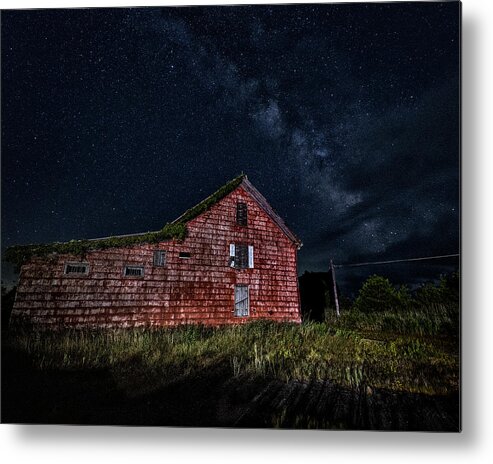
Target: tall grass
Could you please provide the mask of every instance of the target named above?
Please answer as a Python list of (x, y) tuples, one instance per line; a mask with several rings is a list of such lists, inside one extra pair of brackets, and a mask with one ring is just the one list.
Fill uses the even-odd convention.
[(424, 393), (445, 393), (458, 388), (458, 346), (444, 338), (455, 324), (453, 310), (437, 306), (427, 312), (419, 311), (402, 314), (389, 313), (366, 315), (350, 313), (324, 323), (284, 324), (269, 322), (257, 322), (239, 326), (231, 326), (213, 329), (200, 326), (187, 326), (171, 329), (73, 330), (55, 332), (18, 331), (8, 335), (7, 344), (10, 348), (27, 354), (35, 368), (46, 370), (68, 370), (101, 369), (110, 370), (119, 386), (136, 394), (154, 389), (184, 376), (198, 376), (206, 369), (222, 369), (225, 375), (276, 378), (285, 381), (329, 380), (346, 387), (355, 387), (363, 385)]
[(355, 310), (343, 312), (338, 319), (331, 311), (327, 318), (327, 322), (333, 327), (349, 328), (366, 332), (405, 334), (419, 336), (440, 336), (457, 337), (459, 332), (459, 303), (433, 303), (428, 305), (418, 304), (398, 310), (365, 313)]

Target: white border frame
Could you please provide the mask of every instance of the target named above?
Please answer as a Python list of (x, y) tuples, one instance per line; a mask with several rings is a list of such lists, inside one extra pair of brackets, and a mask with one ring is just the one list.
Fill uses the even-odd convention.
[[(491, 284), (491, 264), (493, 260), (493, 221), (491, 213), (491, 202), (493, 198), (493, 147), (491, 134), (493, 93), (493, 63), (490, 56), (493, 45), (493, 2), (481, 0), (463, 0), (463, 155), (462, 159), (463, 255), (463, 434), (456, 434), (248, 430), (158, 428), (0, 425), (0, 454), (4, 462), (33, 463), (60, 463), (117, 462), (121, 464), (149, 461), (211, 463), (240, 463), (281, 462), (288, 464), (327, 460), (337, 463), (392, 464), (439, 463), (484, 464), (493, 456), (493, 408), (491, 355), (493, 351), (493, 318)], [(146, 1), (76, 1), (4, 0), (2, 8), (45, 8), (107, 6), (193, 5), (207, 2), (150, 0)], [(208, 4), (257, 3), (279, 3), (274, 1), (240, 2), (217, 0)]]

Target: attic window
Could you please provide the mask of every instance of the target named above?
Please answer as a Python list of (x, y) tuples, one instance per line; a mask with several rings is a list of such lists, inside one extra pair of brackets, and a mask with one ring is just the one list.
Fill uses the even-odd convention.
[(243, 226), (247, 226), (247, 204), (245, 203), (239, 202), (238, 204), (237, 202), (236, 217), (236, 221), (237, 225)]
[(144, 275), (144, 267), (142, 266), (125, 266), (124, 271), (124, 276), (131, 277), (140, 277)]
[(192, 258), (191, 257), (191, 253), (189, 252), (180, 252), (179, 254), (179, 258), (186, 259)]
[(85, 263), (68, 263), (65, 265), (65, 269), (64, 273), (67, 275), (87, 275), (89, 270), (89, 265)]
[(158, 267), (162, 267), (165, 266), (166, 262), (166, 251), (164, 250), (155, 250), (153, 256), (153, 265)]

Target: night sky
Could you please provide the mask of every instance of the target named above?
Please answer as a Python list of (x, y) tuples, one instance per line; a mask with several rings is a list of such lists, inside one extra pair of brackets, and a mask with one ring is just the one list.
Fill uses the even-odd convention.
[[(2, 250), (13, 244), (41, 243), (157, 230), (240, 173), (244, 172), (305, 244), (299, 253), (299, 272), (327, 270), (329, 261), (345, 263), (456, 253), (459, 249), (459, 47), (460, 6), (457, 2), (435, 3), (414, 3), (114, 9), (3, 11), (1, 16), (2, 140)], [(375, 272), (389, 276), (393, 281), (414, 284), (454, 269), (458, 259), (445, 261), (338, 270), (339, 285), (349, 293), (367, 275)], [(11, 269), (3, 266), (2, 281), (11, 280)]]

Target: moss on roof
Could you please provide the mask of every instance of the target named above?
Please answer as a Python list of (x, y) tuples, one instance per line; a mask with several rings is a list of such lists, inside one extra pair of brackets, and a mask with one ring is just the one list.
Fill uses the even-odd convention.
[(82, 256), (88, 252), (94, 250), (99, 250), (117, 247), (127, 247), (140, 244), (149, 243), (156, 243), (172, 239), (184, 239), (186, 235), (186, 224), (166, 224), (160, 231), (154, 232), (150, 232), (142, 234), (91, 240), (72, 240), (68, 242), (58, 242), (46, 244), (20, 245), (9, 247), (5, 252), (5, 259), (10, 262), (18, 266), (22, 265), (34, 256), (46, 256), (54, 253), (63, 254), (70, 254)]
[(186, 237), (187, 231), (186, 223), (193, 219), (209, 209), (227, 195), (238, 187), (246, 176), (241, 174), (223, 186), (217, 191), (183, 214), (177, 219), (171, 223), (167, 224), (159, 231), (140, 234), (87, 240), (72, 240), (68, 242), (58, 242), (46, 244), (18, 245), (10, 247), (5, 251), (5, 260), (19, 266), (35, 256), (45, 256), (56, 253), (61, 254), (70, 254), (82, 256), (90, 251), (121, 247), (126, 247), (148, 243), (157, 243), (172, 239), (182, 240)]
[(241, 174), (224, 185), (219, 189), (211, 195), (199, 203), (195, 206), (191, 208), (184, 213), (177, 219), (172, 224), (181, 223), (186, 223), (208, 210), (222, 199), (227, 195), (238, 187), (246, 177), (247, 175)]

